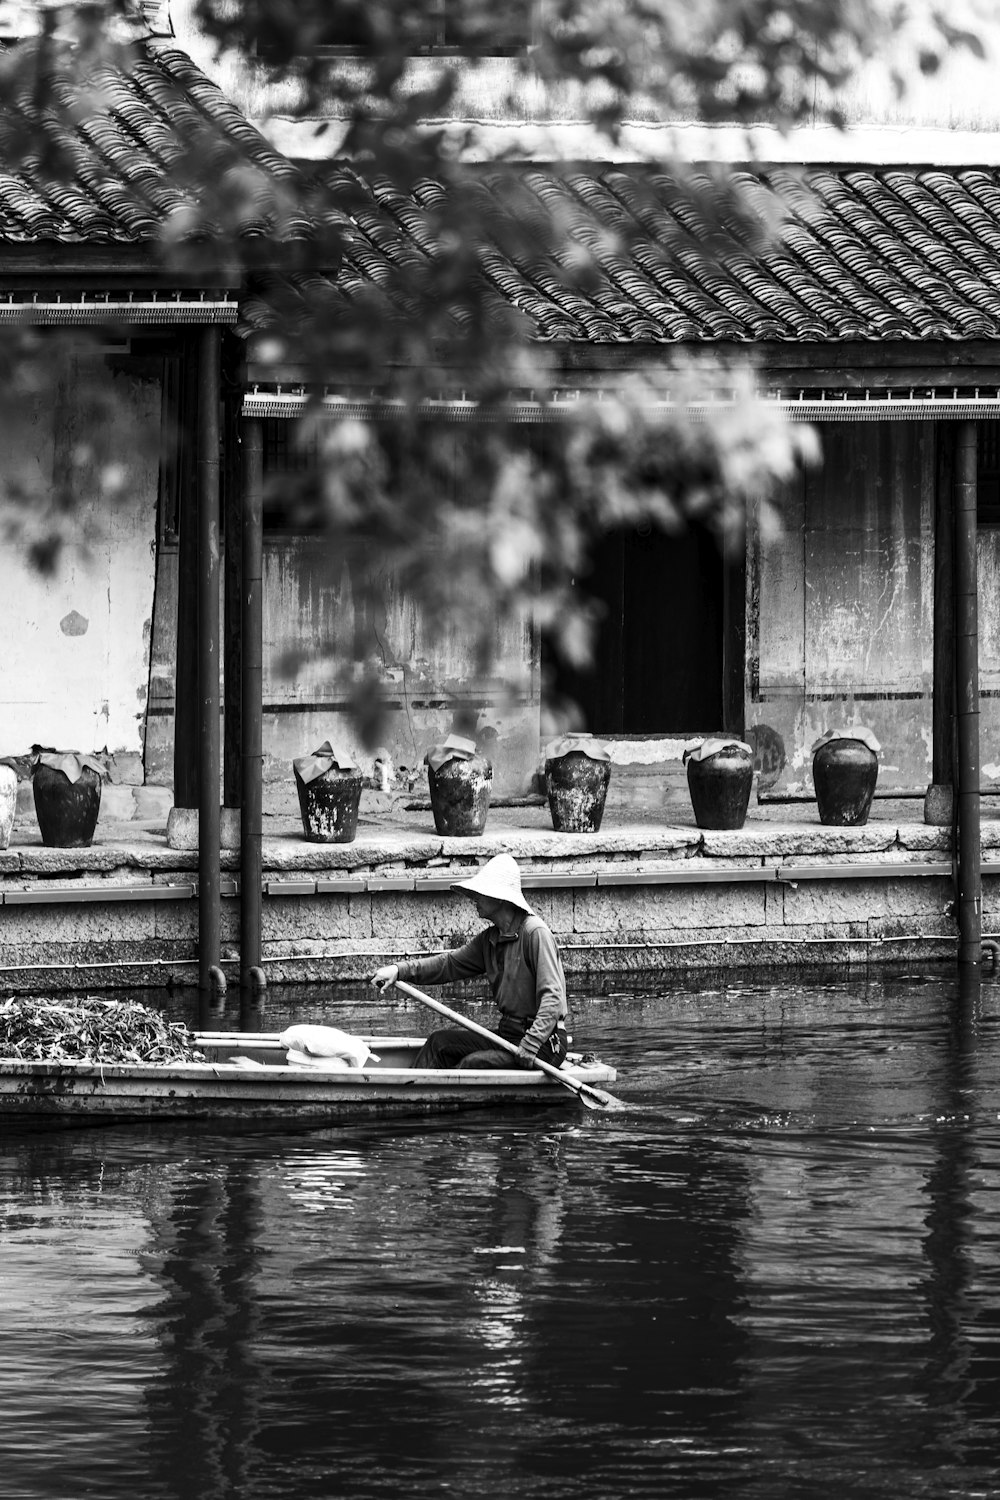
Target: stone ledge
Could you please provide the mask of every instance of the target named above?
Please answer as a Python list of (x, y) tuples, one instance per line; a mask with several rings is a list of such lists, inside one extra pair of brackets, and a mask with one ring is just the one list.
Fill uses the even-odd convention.
[[(499, 826), (479, 838), (451, 839), (403, 826), (364, 830), (352, 844), (315, 844), (282, 829), (266, 833), (261, 844), (264, 869), (273, 872), (324, 871), (351, 872), (394, 867), (401, 869), (475, 867), (500, 852), (509, 853), (521, 862), (570, 871), (582, 864), (678, 861), (709, 866), (715, 861), (740, 864), (821, 861), (847, 863), (875, 855), (902, 862), (931, 854), (947, 855), (951, 845), (949, 830), (891, 822), (855, 828), (832, 828), (814, 824), (769, 824), (733, 831), (702, 831), (695, 828), (637, 825), (591, 834), (564, 834), (541, 828)], [(13, 842), (0, 856), (0, 874), (50, 875), (103, 872), (129, 868), (158, 871), (197, 869), (198, 845), (170, 848), (162, 833), (125, 824), (107, 829), (85, 849), (48, 848), (33, 840)], [(983, 823), (982, 844), (986, 863), (1000, 859), (1000, 823)], [(231, 845), (221, 850), (220, 863), (225, 871), (239, 868), (239, 849)]]
[[(770, 885), (790, 889), (828, 885), (848, 888), (866, 883), (889, 885), (952, 878), (950, 861), (929, 861), (901, 853), (875, 860), (865, 856), (823, 861), (816, 857), (772, 864), (736, 859), (639, 860), (630, 864), (589, 858), (565, 869), (549, 863), (521, 862), (522, 885), (527, 894), (560, 890), (603, 891), (626, 900), (626, 892), (644, 888)], [(140, 870), (130, 864), (106, 869), (46, 871), (46, 878), (31, 880), (32, 871), (17, 870), (0, 873), (0, 904), (65, 903), (195, 898), (198, 891), (197, 869), (188, 862), (186, 869)], [(424, 896), (448, 894), (455, 883), (474, 873), (477, 865), (407, 867), (398, 864), (359, 867), (349, 874), (336, 873), (324, 880), (324, 870), (274, 871), (265, 865), (261, 886), (266, 896), (285, 899), (395, 893)], [(239, 896), (240, 874), (222, 869), (220, 895), (225, 899)], [(982, 866), (984, 880), (1000, 875), (1000, 861)]]

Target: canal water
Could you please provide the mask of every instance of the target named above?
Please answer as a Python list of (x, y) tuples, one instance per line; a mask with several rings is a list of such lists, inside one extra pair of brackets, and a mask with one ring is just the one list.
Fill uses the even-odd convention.
[[(805, 982), (619, 981), (575, 1002), (576, 1043), (617, 1064), (624, 1112), (497, 1113), (249, 1137), (178, 1128), (86, 1130), (4, 1140), (0, 1146), (0, 1492), (15, 1499), (141, 1496), (145, 1500), (412, 1500), (633, 1500), (778, 1500), (821, 1497), (923, 1500), (1000, 1495), (1000, 980), (962, 997), (950, 972)], [(347, 991), (327, 1002), (314, 990), (268, 995), (265, 1025), (309, 1018), (360, 1030), (422, 1033), (428, 1013)]]

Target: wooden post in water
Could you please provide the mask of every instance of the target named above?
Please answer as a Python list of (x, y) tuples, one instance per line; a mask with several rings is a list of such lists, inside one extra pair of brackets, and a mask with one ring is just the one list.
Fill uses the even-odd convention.
[(220, 331), (216, 325), (200, 330), (198, 367), (199, 379), (197, 486), (198, 510), (198, 668), (200, 714), (199, 729), (199, 986), (205, 992), (213, 987), (213, 971), (219, 972), (220, 944), (220, 766), (219, 585), (220, 563), (219, 522), (219, 386)]
[(224, 536), (223, 568), (224, 572), (222, 645), (223, 687), (222, 745), (223, 805), (226, 809), (239, 810), (242, 801), (241, 696), (242, 674), (242, 535), (243, 495), (239, 416), (235, 391), (242, 392), (242, 382), (237, 379), (237, 340), (229, 334), (222, 338), (221, 462), (221, 496)]
[(241, 911), (241, 983), (247, 988), (251, 983), (251, 970), (260, 970), (262, 906), (262, 664), (263, 550), (263, 440), (260, 420), (246, 420), (242, 429), (242, 533), (243, 583), (241, 625), (242, 647), (242, 714)]

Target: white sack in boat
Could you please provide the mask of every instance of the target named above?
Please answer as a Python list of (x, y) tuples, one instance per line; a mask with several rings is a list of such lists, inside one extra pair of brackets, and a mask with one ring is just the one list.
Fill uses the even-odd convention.
[[(379, 1061), (378, 1056), (372, 1053), (363, 1039), (348, 1034), (337, 1028), (311, 1024), (299, 1024), (287, 1028), (279, 1037), (279, 1044), (288, 1050), (288, 1063), (296, 1061), (298, 1065), (315, 1066), (324, 1061), (341, 1060), (346, 1067), (362, 1068), (368, 1060)], [(292, 1052), (300, 1054), (304, 1061), (293, 1059)]]
[(291, 1048), (287, 1050), (286, 1059), (288, 1065), (327, 1072), (344, 1071), (352, 1071), (352, 1065), (346, 1058), (332, 1056), (328, 1057), (322, 1057), (303, 1052), (297, 1049)]

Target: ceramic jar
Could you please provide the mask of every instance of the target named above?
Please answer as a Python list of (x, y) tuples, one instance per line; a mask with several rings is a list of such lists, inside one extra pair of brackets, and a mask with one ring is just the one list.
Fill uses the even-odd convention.
[(34, 804), (43, 843), (52, 847), (88, 847), (92, 842), (99, 816), (104, 768), (94, 758), (75, 752), (43, 752), (35, 757), (32, 768), (32, 785)]
[(436, 832), (444, 836), (481, 836), (484, 830), (490, 803), (493, 775), (491, 762), (477, 751), (475, 742), (458, 735), (449, 735), (443, 744), (432, 747), (425, 756), (428, 773), (429, 794)]
[(349, 760), (335, 752), (328, 741), (315, 751), (292, 762), (305, 841), (319, 843), (350, 843), (356, 838), (358, 813), (363, 781), (362, 773)]
[(18, 779), (16, 771), (9, 765), (0, 765), (0, 850), (7, 850), (9, 844), (16, 813)]
[(689, 792), (697, 826), (704, 829), (717, 830), (733, 830), (743, 828), (753, 782), (754, 756), (752, 748), (742, 741), (716, 738), (702, 741), (684, 750)]
[(566, 734), (547, 748), (544, 770), (546, 790), (553, 829), (562, 832), (598, 832), (601, 826), (611, 774), (611, 758), (606, 746), (589, 734)]
[(877, 781), (879, 743), (870, 730), (859, 727), (838, 731), (829, 731), (813, 744), (812, 770), (820, 820), (825, 826), (862, 826), (868, 821)]

